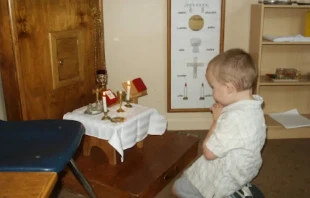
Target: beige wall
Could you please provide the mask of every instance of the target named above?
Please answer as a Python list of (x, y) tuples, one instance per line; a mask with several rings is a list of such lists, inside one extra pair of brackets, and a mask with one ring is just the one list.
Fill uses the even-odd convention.
[[(187, 129), (204, 129), (209, 128), (211, 120), (211, 113), (167, 113), (167, 63), (166, 37), (167, 27), (166, 23), (167, 17), (167, 8), (166, 4), (167, 0), (130, 0), (103, 0), (104, 4), (104, 11), (106, 54), (107, 66), (109, 77), (109, 86), (114, 92), (121, 89), (120, 83), (140, 76), (145, 82), (148, 88), (149, 95), (140, 99), (139, 103), (146, 106), (154, 107), (164, 114), (168, 120), (168, 127), (170, 130)], [(224, 48), (227, 49), (234, 47), (239, 47), (247, 50), (249, 41), (250, 5), (258, 0), (226, 0), (226, 18)]]
[[(210, 113), (167, 113), (167, 63), (166, 36), (167, 28), (166, 24), (167, 16), (167, 0), (103, 0), (104, 4), (105, 37), (107, 66), (109, 77), (109, 82), (108, 87), (115, 91), (122, 89), (120, 83), (140, 76), (144, 81), (148, 88), (148, 95), (139, 100), (140, 104), (158, 109), (168, 120), (168, 127), (170, 130), (185, 129), (205, 129), (209, 127), (212, 120)], [(239, 47), (247, 50), (249, 41), (250, 4), (258, 2), (256, 0), (226, 0), (226, 7), (224, 48), (227, 49), (234, 47)], [(2, 95), (0, 91), (0, 116), (3, 114)]]

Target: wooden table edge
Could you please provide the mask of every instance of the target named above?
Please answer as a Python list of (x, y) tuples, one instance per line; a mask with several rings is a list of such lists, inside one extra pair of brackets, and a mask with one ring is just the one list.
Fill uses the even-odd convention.
[(58, 177), (56, 172), (50, 172), (51, 176), (49, 180), (43, 189), (41, 194), (40, 197), (44, 197), (48, 198), (51, 194), (57, 181), (57, 179)]

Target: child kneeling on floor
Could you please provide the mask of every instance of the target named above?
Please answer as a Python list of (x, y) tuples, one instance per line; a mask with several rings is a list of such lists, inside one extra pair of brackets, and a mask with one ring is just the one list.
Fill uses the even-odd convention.
[(213, 96), (215, 103), (211, 109), (213, 116), (213, 122), (207, 135), (202, 144), (203, 155), (192, 164), (174, 184), (172, 190), (174, 195), (180, 198), (214, 198), (237, 197), (238, 190), (243, 189), (243, 193), (244, 197), (252, 195), (248, 184), (257, 175), (262, 164), (261, 150), (265, 142), (266, 134), (266, 128), (264, 114), (262, 108), (263, 99), (257, 95), (252, 95), (252, 89), (257, 78), (257, 72), (250, 55), (241, 49), (232, 49), (218, 55), (210, 61), (206, 71), (206, 77), (209, 84), (213, 91)]

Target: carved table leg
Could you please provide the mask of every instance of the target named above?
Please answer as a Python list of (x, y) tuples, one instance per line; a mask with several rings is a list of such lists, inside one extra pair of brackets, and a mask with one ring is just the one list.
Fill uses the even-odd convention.
[(143, 148), (143, 141), (143, 140), (136, 143), (138, 148)]
[(92, 146), (91, 145), (92, 141), (91, 143), (92, 138), (91, 140), (90, 136), (85, 135), (83, 145), (83, 153), (85, 156), (89, 156), (90, 155)]
[(83, 153), (85, 156), (89, 156), (91, 151), (91, 148), (94, 146), (98, 147), (104, 151), (108, 159), (110, 165), (116, 165), (120, 160), (120, 156), (114, 148), (109, 144), (107, 140), (105, 140), (90, 136), (86, 135), (84, 140), (83, 149)]

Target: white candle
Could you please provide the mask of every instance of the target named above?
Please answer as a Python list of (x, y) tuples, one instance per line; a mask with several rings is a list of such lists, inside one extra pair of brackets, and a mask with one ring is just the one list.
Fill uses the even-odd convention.
[(107, 108), (106, 95), (104, 91), (103, 94), (102, 98), (103, 104), (103, 108), (104, 112), (107, 112)]
[(130, 85), (130, 81), (127, 81), (127, 91), (126, 100), (129, 101), (130, 99), (130, 92), (131, 86)]
[(204, 84), (202, 82), (201, 89), (201, 97), (204, 97)]
[(185, 83), (184, 90), (184, 97), (187, 97), (187, 83)]

